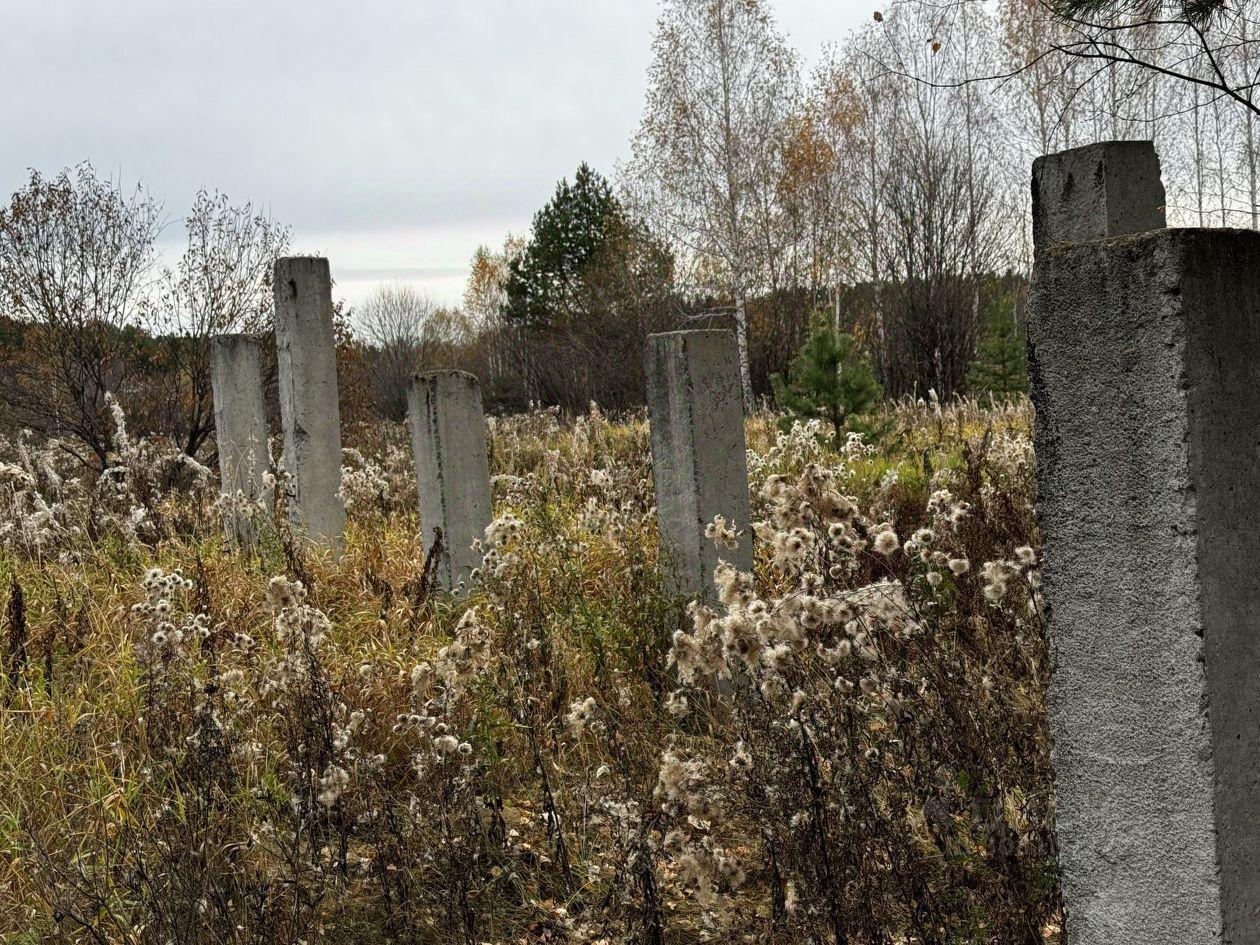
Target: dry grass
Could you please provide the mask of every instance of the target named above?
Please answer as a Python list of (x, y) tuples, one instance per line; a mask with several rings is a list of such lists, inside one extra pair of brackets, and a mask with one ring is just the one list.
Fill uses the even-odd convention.
[(658, 579), (646, 421), (585, 416), (569, 423), (543, 412), (491, 422), (497, 521), (482, 581), (462, 600), (434, 595), (425, 580), (406, 439), (400, 427), (351, 429), (349, 550), (338, 562), (303, 553), (265, 516), (259, 556), (245, 559), (222, 546), (211, 481), (164, 461), (156, 445), (120, 442), (117, 488), (74, 483), (52, 452), (9, 443), (0, 472), (0, 501), (11, 524), (1, 537), (0, 588), (20, 588), (25, 612), (10, 600), (0, 713), (0, 940), (16, 942), (976, 942), (1039, 942), (1057, 913), (1043, 698), (1046, 670), (1038, 596), (1027, 405), (902, 405), (890, 410), (875, 445), (836, 453), (806, 428), (782, 434), (773, 416), (748, 421), (758, 549), (756, 578), (729, 578), (723, 606), (713, 614), (667, 597)]

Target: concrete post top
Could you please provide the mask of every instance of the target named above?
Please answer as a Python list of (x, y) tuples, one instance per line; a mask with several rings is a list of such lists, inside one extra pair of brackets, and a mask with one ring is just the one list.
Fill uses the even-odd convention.
[(331, 289), (331, 278), (329, 261), (326, 257), (312, 256), (277, 257), (273, 269), (273, 290), (277, 292), (288, 282), (291, 295), (295, 297), (297, 284), (312, 281), (325, 284)]
[(1193, 249), (1206, 259), (1214, 252), (1223, 252), (1230, 247), (1240, 247), (1260, 241), (1260, 231), (1234, 227), (1173, 227), (1141, 232), (1121, 234), (1098, 240), (1056, 243), (1040, 248), (1039, 252), (1047, 258), (1064, 258), (1098, 252), (1104, 249), (1129, 253), (1137, 257), (1148, 258), (1160, 253), (1178, 254)]
[(462, 380), (473, 386), (479, 387), (479, 380), (475, 374), (466, 371), (454, 369), (442, 369), (444, 370), (423, 371), (412, 374), (410, 382), (413, 386), (438, 382), (442, 380)]
[(246, 333), (227, 333), (213, 336), (211, 340), (212, 346), (223, 348), (233, 348), (245, 345), (260, 345), (260, 340), (254, 335)]
[(299, 255), (293, 256), (278, 257), (275, 262), (274, 267), (277, 271), (282, 268), (300, 270), (304, 269), (318, 271), (329, 269), (329, 261), (326, 257), (315, 255)]
[(1034, 159), (1034, 167), (1047, 162), (1067, 162), (1082, 166), (1087, 166), (1104, 161), (1108, 158), (1116, 159), (1145, 161), (1151, 158), (1157, 159), (1153, 139), (1119, 139), (1115, 140), (1096, 142), (1040, 156)]
[(1088, 241), (1160, 229), (1166, 226), (1165, 191), (1161, 180), (1159, 160), (1152, 141), (1112, 141), (1093, 144), (1039, 157), (1033, 161), (1032, 189), (1034, 246), (1037, 251), (1056, 243)]
[(691, 329), (649, 334), (646, 340), (645, 347), (646, 356), (650, 359), (664, 356), (672, 350), (684, 356), (689, 352), (694, 355), (707, 352), (720, 357), (726, 354), (728, 349), (737, 358), (737, 341), (734, 331), (727, 329), (711, 329)]

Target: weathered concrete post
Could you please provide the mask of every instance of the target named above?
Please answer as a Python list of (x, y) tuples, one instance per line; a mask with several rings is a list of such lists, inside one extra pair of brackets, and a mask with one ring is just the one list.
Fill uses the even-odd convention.
[[(271, 470), (266, 413), (261, 372), (260, 343), (255, 339), (242, 333), (213, 337), (211, 347), (211, 376), (215, 423), (215, 436), (219, 462), (222, 493), (226, 496), (242, 495), (248, 502), (270, 504), (264, 476)], [(229, 538), (237, 548), (252, 550), (256, 536), (252, 520), (229, 507), (224, 516), (224, 524)]]
[[(751, 518), (738, 351), (734, 334), (725, 330), (692, 330), (649, 335), (645, 351), (652, 459), (662, 556), (672, 589), (685, 596), (712, 601), (716, 595), (712, 576), (720, 558), (747, 572), (753, 565)], [(717, 514), (744, 533), (735, 549), (719, 548), (704, 533)]]
[(1033, 186), (1034, 247), (1060, 242), (1076, 242), (1161, 229), (1166, 226), (1165, 197), (1158, 158), (1150, 141), (1114, 141), (1083, 147), (1038, 158), (1034, 163)]
[(341, 551), (345, 520), (344, 504), (340, 496), (342, 465), (330, 268), (327, 259), (316, 257), (285, 257), (276, 261), (273, 280), (280, 408), (284, 438), (284, 465), (291, 478), (290, 516), (295, 526), (315, 543)]
[(1050, 695), (1058, 834), (1068, 935), (1070, 945), (1260, 943), (1260, 558), (1255, 537), (1260, 530), (1260, 232), (1197, 229), (1133, 231), (1163, 224), (1164, 194), (1152, 145), (1121, 141), (1040, 158), (1034, 165), (1037, 254), (1030, 305), (1029, 357), (1036, 416), (1038, 503), (1044, 538), (1044, 588), (1054, 666)]
[(467, 581), (472, 570), (481, 565), (481, 555), (472, 548), (491, 522), (491, 497), (484, 415), (479, 385), (475, 375), (460, 371), (440, 371), (415, 375), (408, 392), (424, 553), (427, 559), (439, 535), (441, 544), (437, 575), (444, 590), (454, 590)]

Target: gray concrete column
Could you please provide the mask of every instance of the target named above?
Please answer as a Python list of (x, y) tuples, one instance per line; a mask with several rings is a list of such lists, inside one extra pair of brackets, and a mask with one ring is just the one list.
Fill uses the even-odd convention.
[[(1039, 242), (1030, 302), (1029, 366), (1036, 417), (1038, 508), (1045, 543), (1043, 583), (1054, 669), (1049, 697), (1061, 869), (1069, 945), (1260, 943), (1260, 558), (1255, 537), (1260, 530), (1260, 234), (1248, 231), (1179, 229), (1132, 233), (1136, 220), (1162, 221), (1163, 187), (1151, 173), (1155, 153), (1149, 144), (1115, 143), (1043, 158), (1034, 167), (1039, 232), (1050, 234)], [(1078, 186), (1046, 185), (1054, 167), (1076, 167), (1075, 180), (1106, 181), (1107, 212), (1082, 202)]]
[(441, 548), (437, 574), (442, 588), (452, 591), (468, 581), (471, 571), (481, 565), (481, 554), (473, 549), (474, 542), (483, 538), (491, 519), (491, 496), (484, 415), (479, 385), (475, 375), (459, 371), (440, 371), (415, 375), (408, 392), (424, 553), (428, 557), (440, 534)]
[[(663, 566), (672, 590), (688, 597), (714, 600), (713, 574), (720, 558), (747, 572), (753, 565), (751, 518), (738, 350), (734, 333), (724, 330), (694, 330), (650, 335), (646, 347), (646, 370), (653, 470)], [(744, 532), (736, 549), (718, 548), (704, 533), (717, 514)]]
[(1086, 146), (1037, 158), (1033, 163), (1033, 197), (1034, 246), (1040, 247), (1059, 242), (1073, 242), (1161, 229), (1166, 226), (1165, 193), (1160, 174), (1160, 165), (1152, 141), (1114, 141)]
[(338, 551), (342, 548), (345, 519), (344, 503), (340, 497), (342, 462), (330, 270), (327, 259), (318, 257), (289, 257), (276, 260), (273, 283), (279, 394), (284, 441), (284, 465), (291, 478), (290, 516), (295, 526), (315, 543)]
[[(241, 334), (215, 336), (211, 343), (211, 376), (215, 423), (215, 435), (223, 494), (229, 496), (240, 494), (250, 502), (270, 505), (270, 495), (264, 483), (265, 475), (271, 470), (266, 413), (261, 370), (261, 345), (255, 338)], [(225, 514), (224, 524), (230, 540), (239, 548), (252, 549), (255, 538), (254, 525), (248, 518), (229, 509)]]

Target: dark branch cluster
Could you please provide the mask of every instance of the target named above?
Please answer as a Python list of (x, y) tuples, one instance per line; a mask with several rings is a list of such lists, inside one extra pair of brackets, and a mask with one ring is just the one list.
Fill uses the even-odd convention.
[(1168, 19), (1180, 19), (1186, 22), (1203, 25), (1208, 23), (1212, 17), (1226, 9), (1225, 0), (1051, 0), (1051, 8), (1057, 15), (1070, 20), (1093, 20), (1119, 18), (1144, 21)]

